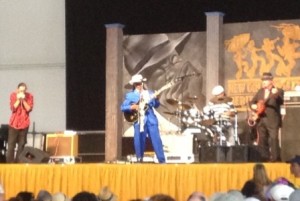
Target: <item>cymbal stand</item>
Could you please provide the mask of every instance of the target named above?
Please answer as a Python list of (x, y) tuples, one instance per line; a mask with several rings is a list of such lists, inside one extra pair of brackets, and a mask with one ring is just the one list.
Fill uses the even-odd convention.
[(180, 101), (178, 101), (178, 106), (176, 110), (177, 110), (178, 121), (179, 125), (178, 134), (181, 134), (183, 131), (182, 115), (182, 109), (183, 111), (182, 106), (182, 102)]
[[(217, 127), (217, 131), (219, 134), (219, 145), (222, 146), (224, 145), (223, 141), (225, 137), (224, 133), (223, 132), (222, 127), (221, 116), (219, 116), (218, 119)], [(226, 143), (226, 140), (225, 141)]]

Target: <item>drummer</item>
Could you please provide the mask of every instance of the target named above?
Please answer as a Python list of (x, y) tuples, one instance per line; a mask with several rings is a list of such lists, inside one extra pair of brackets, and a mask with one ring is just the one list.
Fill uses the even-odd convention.
[(226, 140), (226, 146), (230, 146), (235, 144), (233, 124), (231, 120), (234, 116), (236, 111), (233, 104), (232, 100), (233, 99), (227, 96), (226, 95), (224, 89), (221, 85), (219, 85), (214, 87), (212, 91), (212, 95), (214, 96), (209, 102), (203, 109), (203, 112), (206, 119), (213, 119), (216, 121), (215, 125), (221, 127), (222, 131), (225, 136)]

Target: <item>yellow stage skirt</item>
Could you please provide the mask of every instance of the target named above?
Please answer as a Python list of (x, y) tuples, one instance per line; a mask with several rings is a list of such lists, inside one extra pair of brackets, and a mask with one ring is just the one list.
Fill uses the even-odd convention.
[[(244, 183), (252, 177), (254, 163), (239, 163), (231, 164), (227, 163), (203, 164), (116, 164), (95, 163), (91, 164), (73, 164), (69, 165), (55, 164), (4, 164), (0, 165), (0, 181), (4, 186), (7, 199), (14, 196), (21, 191), (29, 191), (37, 195), (38, 191), (42, 189), (48, 190), (50, 193), (63, 192), (70, 198), (80, 191), (87, 191), (98, 194), (102, 187), (107, 186), (118, 196), (120, 201), (128, 201), (132, 199), (145, 198), (157, 193), (169, 194), (177, 200), (185, 200), (193, 191), (200, 191), (209, 196), (216, 192), (225, 192), (231, 189), (241, 189)], [(289, 164), (285, 163), (264, 163), (270, 178), (274, 180), (279, 177), (284, 177), (293, 182), (293, 178), (290, 173)]]

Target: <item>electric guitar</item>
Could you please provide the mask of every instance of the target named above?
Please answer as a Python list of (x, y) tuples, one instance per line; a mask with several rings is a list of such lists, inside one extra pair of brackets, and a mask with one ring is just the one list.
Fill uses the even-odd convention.
[[(139, 118), (140, 115), (144, 115), (140, 113), (144, 113), (148, 108), (148, 103), (145, 103), (144, 100), (139, 100), (138, 105), (139, 103), (139, 111), (135, 110), (134, 110), (130, 112), (124, 112), (124, 117), (127, 122), (132, 123), (136, 122)], [(160, 94), (162, 92), (167, 89), (171, 87), (175, 84), (176, 80), (175, 80), (168, 83), (162, 87), (158, 90), (153, 93), (150, 98), (150, 100), (154, 98)]]
[(261, 115), (265, 112), (266, 107), (265, 103), (267, 102), (264, 100), (260, 100), (255, 104), (257, 105), (257, 109), (256, 110), (252, 110), (248, 119), (248, 121), (249, 125), (254, 126), (259, 119)]
[(278, 91), (275, 93), (270, 93), (267, 99), (261, 100), (260, 100), (256, 103), (257, 107), (257, 109), (255, 110), (251, 110), (251, 111), (250, 115), (248, 119), (248, 123), (250, 126), (254, 126), (259, 120), (259, 119), (264, 112), (265, 112), (266, 108), (266, 104), (270, 99), (279, 96)]

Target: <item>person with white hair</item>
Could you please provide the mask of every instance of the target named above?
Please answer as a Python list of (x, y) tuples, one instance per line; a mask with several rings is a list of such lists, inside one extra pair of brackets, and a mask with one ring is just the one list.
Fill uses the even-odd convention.
[(134, 127), (134, 146), (136, 155), (138, 162), (143, 162), (144, 153), (146, 144), (146, 138), (148, 135), (151, 140), (153, 148), (159, 163), (165, 163), (165, 157), (163, 149), (163, 146), (158, 126), (158, 120), (153, 108), (159, 107), (160, 103), (158, 99), (158, 95), (152, 91), (144, 89), (143, 82), (147, 80), (140, 74), (135, 74), (129, 82), (133, 87), (133, 89), (125, 95), (125, 99), (121, 105), (121, 111), (124, 112), (125, 119), (132, 122)]
[(290, 195), (288, 200), (291, 201), (299, 201), (300, 199), (300, 189), (297, 189), (293, 191)]
[(269, 200), (274, 201), (276, 201), (289, 200), (290, 195), (295, 191), (295, 189), (288, 185), (284, 184), (277, 184), (272, 187), (271, 188), (269, 192)]
[(224, 138), (219, 140), (216, 142), (221, 144), (220, 145), (232, 146), (238, 143), (238, 139), (235, 139), (234, 136), (233, 122), (231, 120), (234, 115), (235, 115), (236, 111), (231, 98), (226, 95), (223, 86), (219, 85), (216, 85), (212, 90), (212, 95), (214, 96), (209, 102), (203, 109), (204, 117), (204, 119), (212, 119), (214, 123), (213, 125), (208, 125), (210, 126), (218, 132), (220, 138)]

